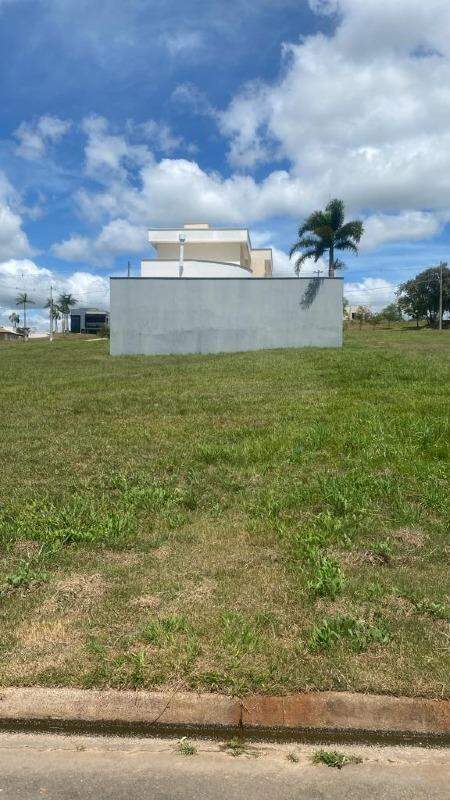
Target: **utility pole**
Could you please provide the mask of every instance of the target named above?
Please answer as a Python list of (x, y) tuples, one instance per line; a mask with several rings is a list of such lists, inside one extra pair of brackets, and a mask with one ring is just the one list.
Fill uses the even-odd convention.
[(313, 271), (317, 276), (318, 277), (319, 277), (321, 273), (322, 275), (323, 270), (317, 270)]
[(179, 253), (179, 278), (181, 278), (183, 274), (184, 268), (184, 248), (186, 237), (184, 233), (179, 233), (179, 246), (180, 244)]
[(128, 259), (127, 276), (129, 278), (130, 278), (130, 274), (131, 266), (130, 262)]
[(50, 293), (49, 316), (49, 341), (53, 343), (53, 324), (54, 320), (53, 305), (53, 288), (51, 284), (50, 286)]
[(447, 263), (441, 261), (439, 266), (440, 270), (440, 275), (439, 298), (439, 331), (442, 331), (443, 306), (443, 268), (447, 266)]

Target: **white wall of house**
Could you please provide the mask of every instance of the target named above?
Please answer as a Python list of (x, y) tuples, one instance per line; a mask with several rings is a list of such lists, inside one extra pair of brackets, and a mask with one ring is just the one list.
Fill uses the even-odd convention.
[[(183, 267), (183, 278), (224, 278), (229, 277), (252, 278), (252, 273), (238, 265), (219, 263), (215, 261), (201, 261), (185, 260)], [(149, 259), (141, 262), (141, 277), (146, 278), (179, 278), (179, 259), (171, 260)]]

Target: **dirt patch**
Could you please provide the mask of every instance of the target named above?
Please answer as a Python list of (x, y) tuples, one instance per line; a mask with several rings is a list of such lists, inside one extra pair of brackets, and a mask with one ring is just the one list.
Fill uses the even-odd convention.
[(412, 529), (407, 528), (403, 528), (396, 531), (392, 534), (393, 538), (405, 545), (411, 548), (421, 548), (424, 544), (427, 538), (423, 532)]
[(66, 578), (58, 580), (49, 589), (53, 589), (53, 593), (45, 598), (41, 608), (42, 612), (51, 613), (63, 607), (69, 607), (79, 611), (84, 610), (98, 601), (109, 587), (109, 584), (97, 573), (92, 574), (80, 573), (73, 573)]
[(157, 596), (148, 594), (137, 597), (130, 601), (130, 606), (137, 608), (155, 610), (159, 608), (161, 604), (161, 599)]
[(15, 543), (14, 548), (14, 552), (18, 555), (22, 556), (29, 557), (36, 554), (39, 550), (41, 546), (40, 542), (34, 540), (24, 539), (20, 539)]
[(154, 557), (161, 561), (165, 560), (169, 557), (170, 553), (170, 547), (167, 545), (162, 545), (162, 546), (154, 550), (153, 553)]
[(139, 564), (142, 560), (143, 556), (136, 552), (108, 550), (106, 549), (102, 555), (103, 560), (108, 564), (122, 566), (131, 566)]

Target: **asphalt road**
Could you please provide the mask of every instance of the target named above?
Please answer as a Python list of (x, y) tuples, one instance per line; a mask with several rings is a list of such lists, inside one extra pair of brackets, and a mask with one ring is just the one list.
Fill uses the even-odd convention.
[[(97, 737), (0, 733), (0, 800), (31, 800), (35, 798), (54, 800), (100, 800), (107, 798), (113, 800), (261, 800), (376, 800), (448, 800), (450, 793), (450, 752), (442, 748), (394, 747), (330, 746), (325, 747), (360, 756), (363, 763), (347, 765), (341, 770), (311, 763), (311, 755), (319, 746), (287, 744), (256, 744), (246, 753), (234, 756), (219, 742), (192, 739), (197, 751), (195, 755), (182, 755), (178, 749), (178, 741), (173, 739), (103, 738)], [(295, 764), (287, 756), (293, 752), (298, 760)]]

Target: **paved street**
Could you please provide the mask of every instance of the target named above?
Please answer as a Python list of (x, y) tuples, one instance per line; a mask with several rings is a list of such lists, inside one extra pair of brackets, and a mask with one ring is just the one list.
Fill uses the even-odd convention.
[[(266, 798), (281, 800), (366, 800), (370, 799), (397, 800), (443, 800), (449, 796), (450, 774), (450, 752), (440, 748), (327, 746), (363, 758), (362, 764), (350, 764), (339, 770), (311, 763), (311, 755), (319, 746), (284, 744), (256, 744), (245, 753), (234, 757), (220, 742), (192, 739), (196, 755), (181, 755), (176, 739), (102, 738), (98, 737), (1, 733), (0, 738), (0, 800), (31, 800), (35, 798), (54, 800), (84, 800), (106, 798), (113, 800), (130, 800), (134, 798), (154, 800), (235, 800), (260, 800)], [(295, 764), (288, 756), (293, 753), (298, 760)]]

